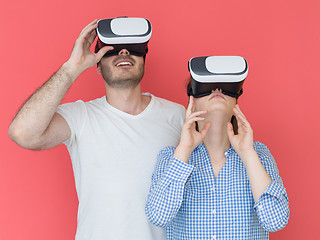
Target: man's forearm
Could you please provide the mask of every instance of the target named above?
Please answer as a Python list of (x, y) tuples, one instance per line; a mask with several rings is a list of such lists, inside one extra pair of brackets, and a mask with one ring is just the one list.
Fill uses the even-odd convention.
[(82, 30), (74, 45), (71, 55), (68, 61), (42, 86), (31, 96), (21, 108), (14, 119), (9, 128), (9, 135), (14, 141), (23, 147), (31, 149), (45, 149), (59, 144), (67, 139), (70, 135), (70, 129), (65, 120), (57, 114), (55, 116), (55, 111), (66, 93), (72, 84), (79, 75), (88, 68), (96, 65), (108, 50), (114, 49), (110, 46), (106, 46), (102, 48), (96, 53), (90, 52), (90, 47), (96, 38), (96, 34), (95, 30), (99, 20), (95, 19)]
[(10, 137), (17, 142), (22, 141), (20, 142), (26, 141), (35, 140), (43, 134), (47, 128), (58, 106), (61, 102), (66, 93), (79, 74), (70, 66), (67, 62), (46, 82), (30, 96), (28, 100), (24, 103), (11, 124), (9, 130)]

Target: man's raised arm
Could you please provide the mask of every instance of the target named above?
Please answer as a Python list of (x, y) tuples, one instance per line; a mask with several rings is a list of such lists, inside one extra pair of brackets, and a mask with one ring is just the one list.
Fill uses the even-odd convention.
[(24, 103), (12, 122), (9, 128), (9, 134), (10, 138), (23, 148), (38, 150), (51, 148), (61, 143), (69, 138), (71, 133), (69, 126), (62, 116), (56, 113), (57, 108), (68, 90), (72, 84), (81, 73), (88, 68), (97, 64), (106, 52), (113, 47), (107, 47), (101, 48), (99, 52), (95, 53), (91, 52), (90, 48), (96, 37), (95, 29), (97, 26), (97, 21), (96, 19), (83, 29), (75, 43), (71, 56), (54, 75), (29, 97), (29, 99)]

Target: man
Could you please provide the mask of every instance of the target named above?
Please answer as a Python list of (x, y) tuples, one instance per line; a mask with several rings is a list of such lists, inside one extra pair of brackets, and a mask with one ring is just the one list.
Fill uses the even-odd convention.
[[(162, 229), (152, 226), (145, 215), (144, 208), (158, 151), (166, 145), (177, 145), (184, 116), (184, 108), (180, 105), (156, 97), (150, 94), (141, 94), (140, 82), (144, 74), (144, 66), (145, 56), (133, 56), (128, 49), (121, 49), (114, 55), (108, 56), (107, 52), (115, 50), (115, 46), (98, 46), (96, 53), (91, 52), (90, 48), (97, 35), (96, 30), (99, 21), (95, 20), (83, 29), (75, 43), (71, 56), (53, 76), (28, 99), (16, 116), (9, 128), (9, 135), (19, 145), (28, 149), (48, 149), (63, 143), (67, 146), (72, 161), (79, 203), (76, 240), (91, 239), (127, 239), (165, 239), (165, 234)], [(70, 86), (84, 70), (98, 64), (98, 72), (104, 77), (107, 96), (87, 102), (80, 101), (59, 105)]]

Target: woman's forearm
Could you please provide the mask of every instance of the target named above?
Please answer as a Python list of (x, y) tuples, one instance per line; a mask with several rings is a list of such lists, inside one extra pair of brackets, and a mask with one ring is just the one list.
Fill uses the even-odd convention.
[(258, 201), (260, 197), (272, 181), (270, 177), (264, 168), (260, 160), (258, 155), (254, 149), (252, 149), (252, 150), (245, 153), (240, 156), (246, 168), (252, 192), (255, 202), (259, 202)]

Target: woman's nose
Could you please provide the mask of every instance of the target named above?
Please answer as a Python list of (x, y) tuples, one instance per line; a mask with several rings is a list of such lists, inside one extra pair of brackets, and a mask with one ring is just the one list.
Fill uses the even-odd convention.
[(218, 88), (215, 89), (211, 91), (213, 92), (217, 92), (215, 91), (222, 92), (222, 90)]

